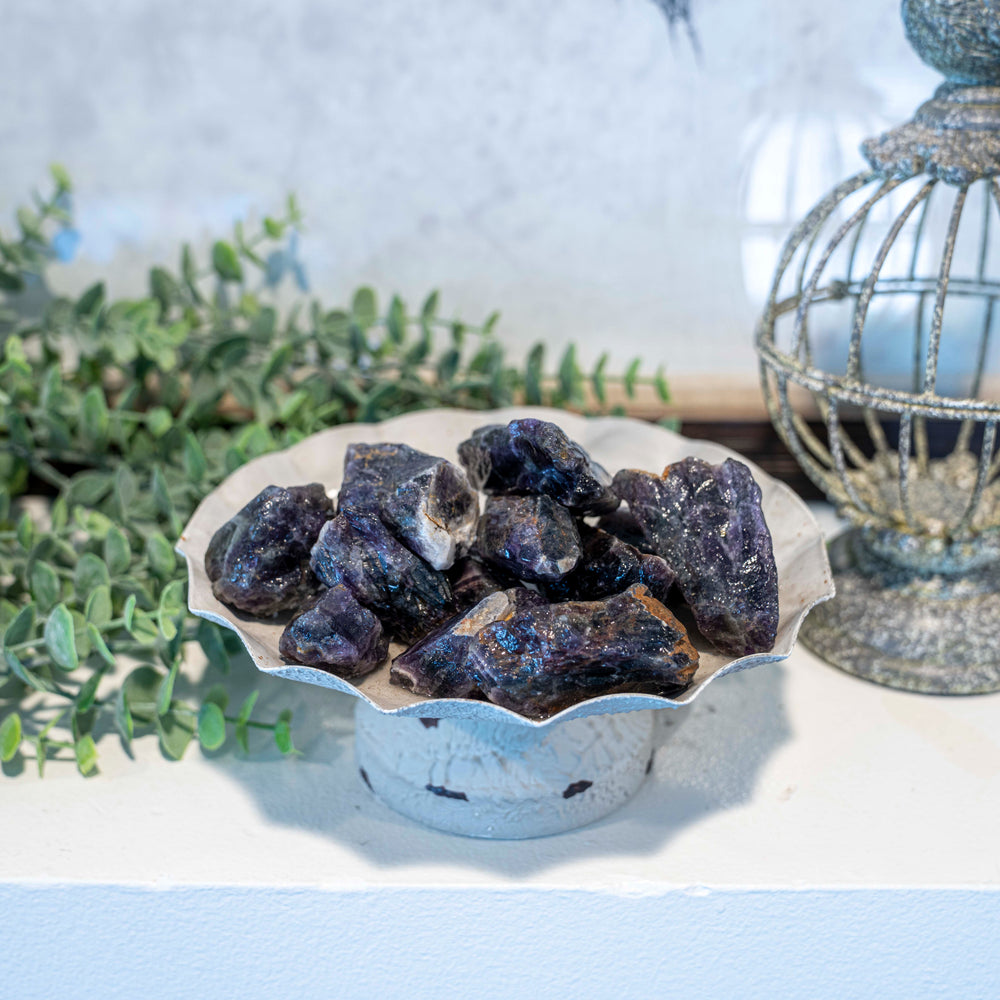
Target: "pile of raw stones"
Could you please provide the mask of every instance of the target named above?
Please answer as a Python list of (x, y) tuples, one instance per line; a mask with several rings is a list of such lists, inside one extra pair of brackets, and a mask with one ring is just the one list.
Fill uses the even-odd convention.
[(677, 591), (690, 608), (699, 631), (717, 650), (734, 657), (771, 649), (779, 615), (777, 575), (759, 488), (746, 465), (731, 459), (716, 467), (693, 457), (668, 466), (662, 475), (624, 469), (613, 478), (553, 423), (527, 418), (480, 428), (458, 447), (462, 467), (399, 443), (349, 445), (336, 509), (322, 486), (268, 487), (215, 533), (206, 555), (206, 568), (217, 599), (258, 617), (293, 610), (278, 647), (285, 658), (355, 679), (386, 660), (390, 637), (409, 647), (391, 663), (390, 680), (428, 697), (485, 698), (530, 717), (542, 717), (583, 699), (613, 692), (679, 693), (695, 674), (699, 657), (683, 626), (666, 605)]

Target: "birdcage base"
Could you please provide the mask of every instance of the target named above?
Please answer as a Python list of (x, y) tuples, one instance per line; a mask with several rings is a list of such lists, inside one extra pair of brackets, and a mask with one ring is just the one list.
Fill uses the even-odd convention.
[(814, 609), (804, 623), (799, 638), (813, 653), (850, 674), (890, 687), (928, 694), (980, 694), (1000, 690), (1000, 568), (986, 567), (964, 576), (920, 575), (876, 559), (863, 548), (859, 531), (849, 530), (830, 543), (830, 555), (837, 591), (836, 597)]

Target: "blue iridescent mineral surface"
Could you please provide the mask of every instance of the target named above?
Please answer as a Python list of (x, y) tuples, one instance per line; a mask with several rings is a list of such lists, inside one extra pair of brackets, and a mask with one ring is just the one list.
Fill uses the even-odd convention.
[(579, 516), (607, 514), (619, 506), (619, 501), (613, 490), (611, 477), (579, 444), (573, 441), (556, 424), (533, 418), (512, 421), (507, 425), (488, 425), (474, 431), (471, 437), (459, 445), (458, 453), (473, 486), (489, 492), (515, 492), (547, 495)]
[(338, 511), (353, 508), (377, 514), (399, 540), (436, 569), (447, 569), (468, 547), (474, 537), (479, 510), (478, 497), (462, 468), (442, 458), (424, 453), (403, 443), (349, 444), (345, 457), (343, 481), (338, 496)]
[(480, 690), (493, 702), (532, 718), (541, 718), (587, 698), (618, 692), (674, 694), (691, 680), (697, 668), (698, 656), (684, 629), (670, 611), (649, 595), (644, 585), (634, 585), (621, 594), (599, 601), (562, 603), (530, 608), (481, 629), (468, 649), (467, 665)]
[(279, 653), (288, 659), (325, 670), (345, 678), (359, 677), (372, 671), (388, 656), (388, 639), (378, 618), (360, 604), (345, 586), (339, 585), (327, 590), (288, 623), (279, 640)]
[(717, 467), (692, 456), (667, 467), (662, 476), (636, 470), (621, 470), (614, 479), (616, 491), (627, 503), (650, 548), (664, 558), (677, 577), (678, 588), (690, 606), (700, 631), (717, 648), (728, 655), (741, 656), (770, 650), (774, 645), (778, 621), (778, 580), (771, 539), (761, 506), (761, 492), (747, 465), (730, 458)]
[(487, 499), (479, 524), (476, 547), (478, 556), (523, 580), (531, 582), (556, 581), (571, 571), (581, 558), (580, 537), (572, 514), (547, 495), (497, 495)]
[(419, 694), (431, 697), (470, 697), (477, 693), (476, 681), (466, 668), (468, 650), (476, 635), (488, 624), (508, 619), (521, 610), (546, 604), (544, 598), (536, 592), (525, 588), (513, 588), (490, 593), (470, 609), (457, 615), (408, 649), (394, 660), (390, 670), (390, 680)]
[(309, 555), (322, 527), (333, 515), (333, 506), (321, 484), (312, 484), (285, 488), (272, 485), (265, 488), (215, 533), (206, 550), (205, 565), (215, 596), (226, 604), (254, 615), (265, 616), (300, 606), (304, 599), (315, 590), (316, 582), (309, 569)]
[(674, 575), (664, 560), (658, 556), (645, 554), (615, 536), (581, 522), (578, 526), (582, 545), (582, 555), (576, 567), (562, 578), (544, 586), (545, 594), (555, 601), (578, 600), (592, 600), (620, 593), (636, 582), (645, 584), (653, 597), (662, 602), (666, 601), (675, 579)]
[(406, 642), (412, 642), (424, 635), (453, 613), (452, 590), (445, 574), (435, 569), (394, 538), (377, 515), (348, 507), (324, 526), (312, 550), (310, 564), (314, 573), (327, 586), (346, 585), (360, 603), (374, 611), (393, 635)]

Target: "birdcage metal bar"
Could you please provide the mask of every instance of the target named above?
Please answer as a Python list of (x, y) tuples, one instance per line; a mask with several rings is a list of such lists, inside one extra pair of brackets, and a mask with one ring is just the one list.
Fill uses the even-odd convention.
[(900, 421), (898, 455), (898, 482), (901, 506), (905, 525), (912, 530), (913, 522), (913, 516), (909, 490), (909, 471), (913, 413), (906, 412), (901, 415)]
[(978, 462), (976, 483), (967, 508), (957, 526), (955, 533), (960, 536), (968, 530), (980, 505), (989, 477), (990, 468), (995, 444), (997, 422), (989, 420), (984, 426), (983, 440)]
[(821, 277), (833, 254), (858, 222), (879, 201), (902, 183), (902, 179), (892, 178), (884, 181), (874, 195), (870, 196), (854, 214), (836, 230), (820, 257), (804, 290), (802, 299), (798, 304), (793, 331), (793, 357), (800, 353), (800, 343), (804, 333), (806, 313), (812, 302)]
[(936, 182), (930, 181), (923, 185), (898, 215), (880, 245), (871, 268), (862, 286), (861, 291), (856, 300), (848, 356), (846, 376), (848, 380), (857, 381), (860, 375), (861, 351), (861, 341), (871, 301), (882, 269), (903, 228), (912, 214), (929, 195)]
[(922, 394), (935, 394), (940, 345), (943, 325), (944, 311), (959, 226), (969, 187), (965, 186), (958, 189), (950, 219), (943, 249), (932, 321), (929, 333), (925, 372), (922, 387)]
[[(765, 321), (772, 313), (778, 300), (781, 279), (804, 240), (811, 236), (814, 242), (823, 225), (845, 198), (866, 185), (877, 176), (874, 171), (868, 170), (859, 173), (847, 179), (831, 191), (803, 220), (789, 236), (784, 245), (776, 267), (775, 276), (765, 308), (764, 321), (760, 327), (760, 333), (765, 336), (769, 333), (773, 338), (774, 330), (773, 323), (769, 324)], [(801, 296), (801, 283), (798, 289)]]
[[(969, 393), (971, 397), (978, 398), (982, 388), (982, 382), (991, 336), (994, 313), (994, 298), (984, 298), (984, 317), (982, 331), (978, 344), (977, 355)], [(983, 182), (983, 213), (977, 269), (977, 278), (981, 283), (986, 281), (986, 271), (989, 252), (989, 240), (991, 232), (994, 200), (991, 196), (991, 185), (987, 182)], [(975, 425), (972, 421), (965, 420), (961, 425), (955, 448), (956, 452), (968, 451)]]
[(874, 509), (861, 497), (853, 483), (847, 469), (844, 449), (841, 437), (841, 430), (839, 418), (839, 407), (835, 401), (830, 401), (828, 405), (827, 434), (835, 468), (841, 484), (850, 500), (858, 509), (871, 514), (875, 514)]
[[(774, 426), (778, 429), (782, 439), (806, 473), (820, 489), (827, 490), (830, 485), (826, 469), (819, 465), (804, 446), (795, 426), (794, 413), (788, 398), (788, 378), (773, 369), (771, 372), (777, 385), (777, 403), (770, 393), (766, 393), (768, 407)], [(770, 386), (770, 379), (763, 374), (767, 369), (762, 366), (762, 380), (763, 384)]]

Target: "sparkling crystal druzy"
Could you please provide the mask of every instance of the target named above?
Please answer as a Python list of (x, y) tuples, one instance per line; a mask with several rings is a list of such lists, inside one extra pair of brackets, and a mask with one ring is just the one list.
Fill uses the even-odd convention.
[(517, 492), (547, 495), (580, 516), (606, 514), (618, 507), (619, 501), (612, 488), (610, 475), (556, 424), (532, 418), (511, 421), (507, 426), (490, 425), (477, 429), (470, 438), (459, 445), (458, 453), (473, 485), (488, 492)]
[(667, 466), (662, 477), (635, 470), (623, 470), (615, 476), (615, 487), (641, 527), (648, 545), (665, 559), (677, 576), (677, 583), (703, 635), (721, 651), (736, 657), (769, 650), (774, 646), (778, 619), (778, 583), (771, 538), (761, 507), (761, 491), (747, 466), (730, 458), (717, 467), (694, 457)]
[(424, 635), (453, 613), (452, 592), (446, 576), (432, 567), (394, 538), (378, 516), (359, 509), (347, 508), (324, 526), (312, 550), (310, 565), (318, 578), (330, 588), (342, 583), (351, 590), (358, 601), (376, 613), (390, 632), (404, 641), (411, 642)]
[(581, 557), (580, 539), (576, 524), (570, 512), (546, 495), (499, 495), (488, 497), (479, 524), (476, 550), (482, 558), (521, 579), (532, 582), (555, 581), (571, 571)]
[(304, 610), (289, 622), (279, 640), (279, 652), (288, 659), (325, 670), (345, 678), (359, 677), (376, 668), (388, 655), (388, 640), (378, 619), (373, 612), (363, 607), (345, 586), (339, 585), (325, 591)]
[(476, 681), (466, 668), (469, 645), (486, 625), (512, 617), (517, 611), (547, 603), (539, 593), (525, 588), (512, 588), (491, 593), (471, 608), (457, 615), (422, 639), (394, 660), (390, 670), (390, 680), (419, 694), (430, 697), (469, 697), (477, 692)]
[(357, 508), (378, 514), (399, 540), (437, 569), (448, 569), (473, 540), (479, 511), (478, 498), (463, 469), (445, 459), (427, 454), (403, 443), (349, 444), (345, 457), (344, 475), (338, 498), (338, 509)]
[(205, 568), (217, 599), (242, 611), (263, 616), (296, 607), (315, 589), (315, 581), (309, 569), (309, 553), (323, 526), (333, 515), (333, 506), (321, 484), (313, 484), (284, 488), (272, 485), (267, 487), (215, 532), (206, 551)]
[(533, 718), (543, 717), (587, 698), (619, 692), (672, 693), (690, 682), (697, 668), (698, 655), (680, 622), (641, 585), (634, 585), (623, 593), (600, 601), (555, 604), (524, 609), (508, 619), (484, 626), (469, 647), (467, 666), (482, 692), (493, 702)]
[(594, 600), (620, 593), (632, 584), (641, 583), (646, 585), (654, 599), (665, 602), (675, 578), (667, 563), (660, 556), (644, 554), (631, 545), (602, 530), (580, 523), (578, 527), (582, 544), (582, 556), (576, 567), (560, 580), (545, 585), (545, 594), (555, 601), (578, 600)]

